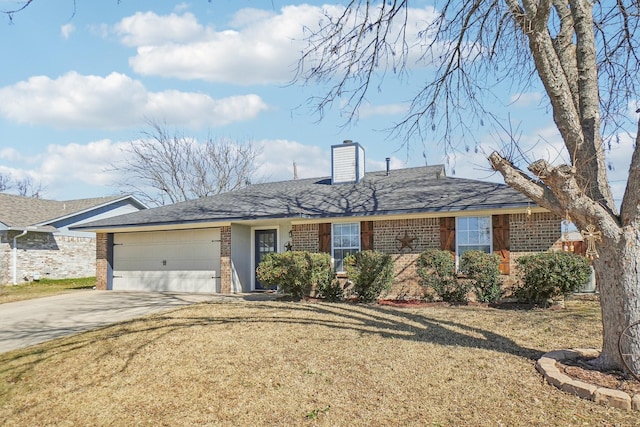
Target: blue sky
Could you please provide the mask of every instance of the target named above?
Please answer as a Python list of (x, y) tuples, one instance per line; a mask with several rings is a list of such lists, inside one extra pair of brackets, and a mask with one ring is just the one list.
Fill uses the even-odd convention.
[[(38, 0), (14, 17), (13, 23), (0, 16), (0, 49), (4, 57), (0, 74), (0, 173), (43, 184), (43, 197), (60, 200), (118, 194), (117, 177), (105, 166), (121, 158), (121, 148), (150, 128), (144, 123), (149, 119), (165, 122), (170, 128), (200, 139), (210, 135), (252, 142), (262, 148), (258, 175), (270, 180), (292, 179), (294, 160), (301, 178), (329, 175), (330, 146), (350, 138), (366, 148), (367, 170), (383, 170), (385, 157), (392, 157), (392, 168), (446, 163), (449, 176), (500, 181), (500, 177), (489, 172), (485, 156), (498, 147), (504, 135), (490, 128), (479, 128), (468, 152), (463, 148), (469, 141), (461, 141), (459, 153), (445, 158), (443, 149), (432, 141), (415, 141), (407, 148), (384, 132), (403, 117), (413, 93), (419, 89), (430, 71), (424, 64), (409, 63), (407, 79), (387, 78), (380, 91), (372, 93), (360, 111), (360, 119), (346, 128), (338, 108), (327, 111), (322, 121), (304, 105), (310, 96), (323, 94), (321, 85), (289, 85), (303, 42), (302, 25), (317, 26), (321, 11), (339, 8), (339, 3), (318, 2), (193, 0), (189, 2), (136, 0), (77, 1), (74, 15), (73, 0)], [(540, 93), (534, 89), (524, 94), (501, 91), (493, 110), (501, 117), (509, 117), (520, 133), (520, 142), (538, 156), (557, 162), (562, 160), (562, 146)], [(625, 135), (607, 156), (614, 167), (611, 177), (616, 198), (622, 197), (631, 150), (631, 140)], [(431, 17), (430, 2), (417, 0), (410, 16), (417, 22)], [(0, 9), (8, 10), (20, 3), (13, 0), (0, 0)]]

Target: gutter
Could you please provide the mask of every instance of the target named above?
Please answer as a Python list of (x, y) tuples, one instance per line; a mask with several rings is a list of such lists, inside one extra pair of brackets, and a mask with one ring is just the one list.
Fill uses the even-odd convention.
[(13, 237), (12, 260), (12, 273), (13, 285), (17, 285), (17, 270), (18, 266), (17, 259), (17, 239), (25, 236), (29, 231), (33, 232), (37, 232), (52, 233), (58, 230), (54, 227), (50, 226), (28, 226), (24, 228), (20, 227), (11, 227), (7, 230), (12, 231), (21, 231), (21, 233)]

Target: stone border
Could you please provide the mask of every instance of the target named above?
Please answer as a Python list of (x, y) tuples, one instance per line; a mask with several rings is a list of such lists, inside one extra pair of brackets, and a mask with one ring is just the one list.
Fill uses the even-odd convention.
[(536, 362), (536, 368), (543, 376), (548, 383), (567, 393), (575, 395), (581, 398), (593, 401), (597, 403), (626, 410), (632, 410), (640, 411), (640, 393), (632, 396), (623, 391), (600, 387), (577, 380), (575, 380), (560, 372), (556, 364), (557, 361), (575, 359), (579, 357), (593, 358), (599, 355), (598, 350), (588, 349), (574, 349), (572, 350), (562, 350), (552, 351), (545, 354)]

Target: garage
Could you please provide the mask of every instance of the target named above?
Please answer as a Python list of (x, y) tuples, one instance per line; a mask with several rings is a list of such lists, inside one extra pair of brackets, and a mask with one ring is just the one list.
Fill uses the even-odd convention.
[(220, 292), (220, 228), (208, 229), (118, 233), (114, 233), (112, 290), (140, 291), (203, 292)]

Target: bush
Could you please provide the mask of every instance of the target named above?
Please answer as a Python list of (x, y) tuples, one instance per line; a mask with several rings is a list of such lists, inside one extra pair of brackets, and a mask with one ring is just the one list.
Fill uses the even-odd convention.
[(339, 280), (335, 279), (325, 281), (318, 286), (317, 291), (319, 297), (331, 302), (341, 301), (344, 297), (344, 290)]
[(460, 260), (460, 272), (464, 274), (470, 279), (477, 301), (490, 303), (500, 301), (502, 294), (501, 287), (499, 278), (500, 274), (499, 266), (500, 262), (498, 255), (494, 254), (488, 254), (481, 251), (471, 250), (463, 253)]
[(349, 278), (353, 283), (352, 293), (356, 295), (361, 302), (372, 302), (377, 300), (382, 293), (390, 290), (393, 279), (394, 267), (391, 256), (382, 252), (367, 250), (345, 257), (344, 264)]
[(469, 285), (463, 282), (458, 281), (455, 269), (455, 262), (450, 252), (445, 250), (429, 249), (420, 254), (416, 262), (417, 268), (417, 272), (420, 277), (420, 284), (425, 289), (427, 296), (432, 289), (444, 302), (463, 303), (467, 302), (467, 296), (469, 289)]
[(257, 269), (258, 280), (270, 287), (279, 286), (282, 291), (296, 298), (302, 298), (309, 295), (314, 287), (318, 289), (332, 281), (335, 276), (331, 264), (330, 255), (325, 253), (313, 253), (302, 251), (290, 251), (286, 252), (267, 254), (260, 263)]
[(518, 259), (519, 271), (522, 282), (515, 292), (516, 297), (522, 302), (538, 304), (546, 306), (552, 300), (575, 291), (587, 282), (591, 274), (590, 263), (586, 257), (567, 252), (548, 252), (539, 254), (524, 256)]

